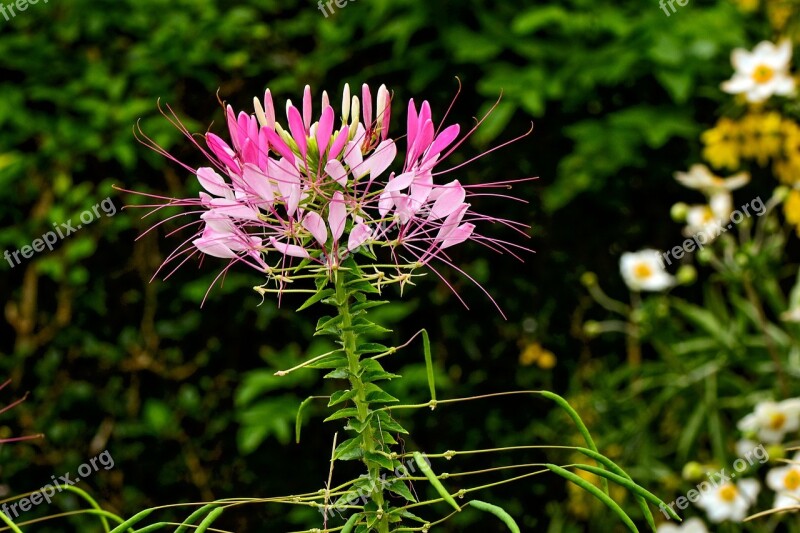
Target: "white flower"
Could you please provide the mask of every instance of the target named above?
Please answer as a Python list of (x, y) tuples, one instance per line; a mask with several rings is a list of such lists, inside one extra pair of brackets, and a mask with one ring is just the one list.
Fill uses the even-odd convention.
[(723, 178), (715, 175), (709, 170), (707, 166), (700, 164), (696, 164), (691, 166), (688, 172), (676, 172), (674, 176), (677, 181), (688, 188), (699, 190), (710, 197), (716, 193), (735, 190), (744, 186), (750, 181), (750, 175), (746, 172), (741, 172), (727, 178)]
[(739, 422), (737, 427), (744, 432), (755, 433), (760, 441), (771, 444), (780, 443), (788, 432), (796, 431), (800, 426), (800, 398), (793, 398), (778, 403), (770, 401), (762, 402), (756, 405), (754, 412), (746, 416)]
[(760, 489), (760, 483), (754, 479), (744, 479), (736, 483), (726, 482), (701, 493), (696, 505), (706, 511), (709, 520), (714, 523), (718, 523), (728, 520), (735, 522), (742, 522), (747, 515), (747, 510), (755, 501)]
[(635, 253), (623, 253), (620, 262), (620, 268), (623, 279), (630, 289), (634, 291), (661, 291), (675, 284), (675, 278), (666, 272), (659, 251), (651, 249), (646, 249)]
[(657, 533), (708, 533), (708, 530), (702, 520), (696, 517), (694, 517), (684, 521), (679, 525), (668, 523), (663, 523), (658, 526)]
[(696, 205), (690, 206), (687, 211), (686, 219), (687, 225), (684, 231), (685, 235), (689, 236), (701, 233), (707, 234), (707, 242), (709, 242), (721, 233), (724, 225), (730, 222), (730, 218), (732, 213), (732, 196), (728, 191), (715, 192), (711, 197), (708, 204)]
[(731, 94), (745, 94), (748, 101), (755, 103), (762, 102), (774, 95), (793, 95), (795, 88), (795, 82), (788, 72), (792, 54), (792, 46), (790, 41), (784, 39), (777, 46), (767, 41), (760, 42), (751, 53), (744, 49), (738, 48), (732, 52), (731, 61), (736, 71), (731, 79), (722, 84), (722, 89)]
[(776, 492), (776, 497), (773, 506), (774, 508), (795, 507), (800, 506), (800, 452), (794, 456), (792, 463), (785, 466), (774, 468), (767, 473), (766, 480), (767, 486)]

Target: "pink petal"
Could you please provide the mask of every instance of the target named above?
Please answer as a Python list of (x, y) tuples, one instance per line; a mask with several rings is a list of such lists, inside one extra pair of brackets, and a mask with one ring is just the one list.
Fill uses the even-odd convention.
[(275, 237), (270, 237), (270, 242), (272, 246), (279, 252), (287, 256), (297, 257), (302, 258), (309, 258), (310, 256), (306, 250), (300, 246), (284, 243), (277, 241)]
[(327, 240), (328, 233), (324, 221), (320, 215), (312, 211), (308, 211), (302, 221), (303, 227), (311, 233), (321, 246), (324, 246)]
[(264, 97), (264, 110), (267, 126), (267, 127), (274, 130), (275, 120), (275, 111), (271, 94), (270, 89), (266, 89)]
[(294, 154), (287, 144), (283, 140), (273, 129), (267, 128), (265, 131), (271, 148), (277, 153), (288, 160), (292, 161), (296, 160)]
[(233, 195), (229, 185), (225, 181), (213, 168), (207, 167), (197, 168), (196, 175), (200, 184), (206, 191), (219, 197), (228, 198), (232, 198)]
[(463, 202), (465, 198), (465, 191), (457, 179), (439, 188), (436, 192), (438, 196), (431, 209), (428, 220), (434, 220), (448, 216), (456, 210)]
[(235, 159), (235, 153), (226, 142), (216, 135), (212, 133), (206, 133), (206, 142), (209, 148), (223, 164), (234, 170), (239, 170), (239, 166)]
[(334, 241), (338, 242), (344, 231), (347, 213), (343, 195), (340, 191), (335, 192), (329, 205), (328, 223), (331, 229)]
[(371, 131), (372, 125), (372, 104), (371, 93), (368, 85), (366, 83), (362, 85), (362, 116), (363, 122), (367, 129)]
[(339, 156), (341, 152), (348, 140), (349, 134), (349, 127), (345, 124), (339, 131), (336, 136), (328, 154), (328, 158), (335, 158)]
[(334, 118), (334, 112), (332, 107), (328, 106), (324, 108), (316, 130), (316, 139), (320, 154), (320, 158), (322, 159), (330, 141), (333, 130)]
[(350, 233), (348, 240), (348, 250), (352, 251), (358, 248), (368, 240), (371, 236), (371, 229), (365, 224), (361, 223), (355, 225)]
[(236, 150), (240, 150), (239, 130), (239, 126), (237, 122), (235, 113), (232, 106), (228, 105), (226, 109), (226, 119), (230, 135), (233, 145)]
[(308, 132), (311, 124), (312, 114), (312, 98), (310, 86), (306, 85), (304, 89), (303, 106), (303, 118), (304, 128), (305, 132)]
[(410, 160), (411, 153), (411, 149), (414, 145), (418, 129), (418, 118), (416, 109), (413, 98), (409, 100), (407, 115), (407, 138), (408, 156), (407, 160)]
[(387, 140), (381, 142), (376, 148), (372, 155), (363, 162), (362, 166), (365, 171), (370, 173), (369, 182), (371, 182), (383, 173), (392, 163), (397, 153), (397, 149), (393, 140)]
[(460, 131), (460, 126), (456, 124), (448, 127), (438, 135), (429, 149), (426, 154), (423, 163), (433, 157), (437, 156), (451, 144), (457, 137)]
[(339, 161), (335, 159), (331, 159), (325, 166), (324, 170), (333, 180), (337, 182), (344, 187), (347, 183), (347, 172), (344, 167)]
[(287, 106), (287, 117), (290, 130), (292, 137), (297, 145), (302, 159), (305, 160), (307, 152), (307, 144), (306, 131), (304, 127), (303, 120), (298, 110), (293, 106)]

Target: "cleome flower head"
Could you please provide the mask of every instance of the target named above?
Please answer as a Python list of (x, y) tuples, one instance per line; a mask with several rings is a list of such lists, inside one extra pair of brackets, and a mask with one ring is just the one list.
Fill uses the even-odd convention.
[[(191, 171), (203, 189), (197, 198), (158, 198), (162, 203), (148, 206), (157, 209), (174, 206), (192, 207), (187, 215), (200, 217), (183, 227), (193, 227), (196, 233), (168, 257), (162, 267), (178, 261), (176, 268), (197, 254), (229, 260), (228, 267), (240, 261), (265, 274), (268, 281), (256, 290), (281, 293), (293, 281), (327, 275), (342, 267), (344, 259), (358, 253), (377, 274), (372, 278), (376, 285), (409, 282), (415, 270), (438, 261), (453, 266), (445, 250), (469, 240), (512, 255), (528, 248), (478, 234), (478, 224), (499, 222), (525, 236), (528, 225), (475, 213), (469, 200), (488, 187), (509, 188), (512, 182), (464, 185), (457, 180), (443, 181), (440, 177), (462, 166), (439, 170), (447, 158), (480, 124), (463, 136), (459, 125), (436, 124), (429, 103), (408, 101), (404, 135), (405, 157), (398, 157), (398, 144), (390, 134), (392, 95), (383, 85), (374, 98), (368, 85), (363, 84), (360, 95), (353, 95), (345, 84), (338, 118), (325, 91), (316, 116), (310, 88), (306, 86), (300, 107), (286, 101), (284, 122), (279, 121), (270, 91), (255, 99), (253, 112), (236, 112), (228, 105), (226, 111), (229, 142), (211, 132), (204, 135), (205, 148), (172, 116), (168, 117), (205, 155), (210, 165), (194, 168), (179, 162), (143, 134), (146, 144)], [(382, 249), (389, 261), (377, 261)]]

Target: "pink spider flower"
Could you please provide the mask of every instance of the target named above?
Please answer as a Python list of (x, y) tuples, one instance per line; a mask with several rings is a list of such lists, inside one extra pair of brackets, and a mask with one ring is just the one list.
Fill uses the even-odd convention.
[(484, 195), (483, 188), (510, 188), (510, 182), (464, 186), (457, 180), (437, 184), (437, 177), (459, 169), (466, 163), (438, 172), (438, 167), (478, 128), (486, 116), (461, 138), (459, 125), (435, 126), (429, 102), (423, 102), (418, 110), (413, 99), (409, 102), (406, 123), (406, 152), (396, 172), (387, 172), (396, 162), (399, 148), (390, 134), (392, 96), (383, 84), (374, 102), (369, 86), (363, 84), (360, 99), (344, 86), (339, 124), (327, 93), (323, 92), (319, 116), (315, 120), (310, 87), (305, 88), (300, 109), (287, 100), (284, 125), (279, 122), (269, 89), (262, 99), (254, 98), (254, 113), (237, 113), (229, 106), (224, 109), (231, 143), (210, 132), (205, 134), (205, 148), (199, 144), (171, 112), (169, 119), (203, 152), (211, 166), (193, 168), (177, 160), (142, 133), (145, 143), (195, 175), (202, 189), (197, 198), (177, 199), (146, 195), (160, 202), (149, 206), (155, 211), (176, 205), (192, 209), (161, 222), (192, 214), (193, 220), (175, 231), (191, 226), (196, 233), (166, 258), (162, 267), (179, 260), (178, 267), (197, 254), (230, 260), (219, 276), (240, 261), (264, 273), (282, 289), (299, 268), (333, 271), (346, 255), (361, 251), (374, 258), (374, 248), (389, 248), (400, 283), (407, 279), (401, 272), (440, 261), (456, 268), (444, 250), (469, 240), (512, 255), (529, 249), (514, 243), (477, 234), (478, 224), (499, 222), (527, 237), (528, 225), (472, 212), (470, 198)]

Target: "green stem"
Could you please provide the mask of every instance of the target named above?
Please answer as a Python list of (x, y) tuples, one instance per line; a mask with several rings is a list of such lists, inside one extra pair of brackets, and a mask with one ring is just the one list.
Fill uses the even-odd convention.
[(379, 533), (388, 533), (389, 529), (388, 516), (385, 511), (384, 506), (383, 488), (380, 482), (380, 465), (368, 457), (376, 451), (372, 425), (368, 421), (370, 412), (368, 403), (366, 399), (366, 388), (360, 376), (360, 363), (357, 351), (357, 336), (352, 330), (353, 319), (350, 309), (350, 299), (345, 288), (344, 276), (337, 272), (335, 281), (336, 299), (339, 313), (342, 318), (341, 331), (341, 338), (347, 359), (350, 383), (355, 395), (352, 400), (357, 410), (357, 417), (364, 430), (360, 433), (362, 441), (361, 446), (364, 453), (364, 462), (367, 467), (373, 490), (372, 499), (378, 507), (381, 517), (375, 525)]

